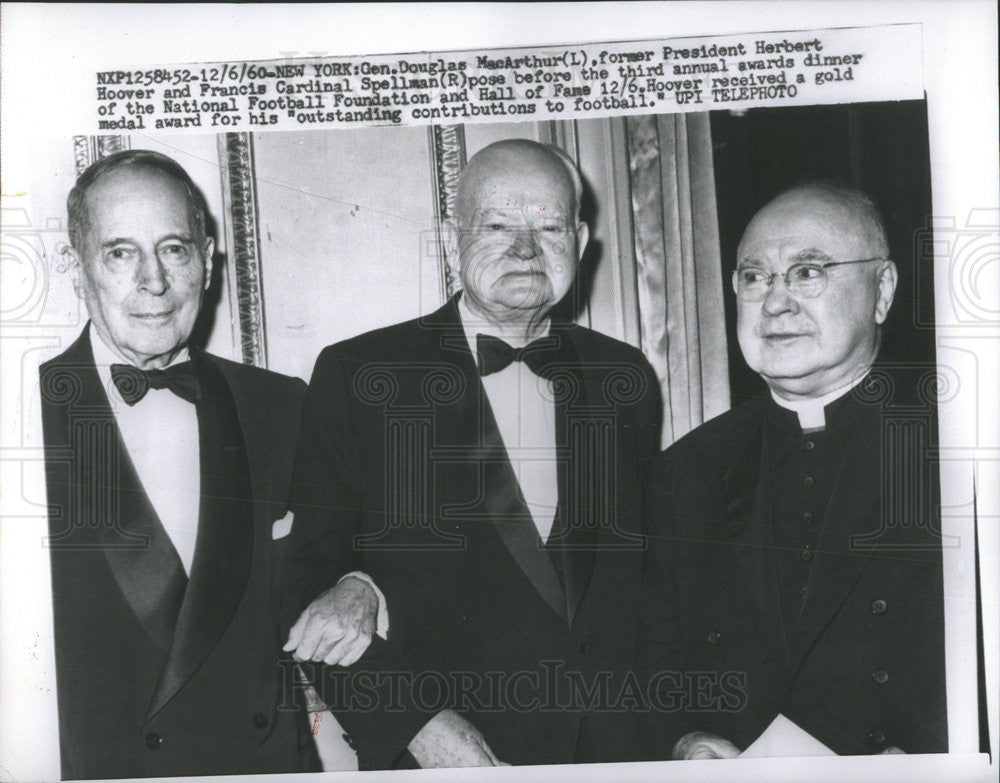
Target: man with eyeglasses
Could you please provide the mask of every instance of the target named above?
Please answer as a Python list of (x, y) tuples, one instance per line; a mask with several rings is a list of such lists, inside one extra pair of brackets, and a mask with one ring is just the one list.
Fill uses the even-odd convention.
[[(648, 742), (653, 757), (724, 758), (735, 757), (764, 735), (762, 755), (839, 754), (946, 751), (942, 580), (939, 530), (933, 521), (935, 486), (921, 433), (933, 433), (933, 405), (905, 405), (904, 368), (890, 366), (880, 353), (881, 333), (898, 283), (882, 220), (870, 197), (852, 187), (814, 181), (786, 190), (754, 216), (740, 241), (732, 284), (737, 298), (737, 334), (744, 359), (765, 381), (769, 390), (702, 426), (666, 450), (650, 468), (646, 490), (646, 523), (650, 541), (644, 576), (640, 663), (659, 704)], [(895, 437), (909, 421), (910, 440)]]

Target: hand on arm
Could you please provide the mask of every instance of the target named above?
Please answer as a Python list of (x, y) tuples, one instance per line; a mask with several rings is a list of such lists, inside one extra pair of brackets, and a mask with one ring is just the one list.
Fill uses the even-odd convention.
[(463, 717), (452, 710), (443, 710), (426, 723), (409, 744), (408, 749), (422, 768), (440, 768), (490, 766), (507, 766), (493, 754), (480, 731)]
[(740, 750), (729, 741), (710, 733), (704, 732), (690, 732), (682, 737), (674, 746), (672, 755), (675, 760), (737, 758), (740, 754)]
[(378, 599), (372, 587), (364, 580), (348, 576), (313, 600), (290, 629), (288, 639), (282, 650), (289, 652), (299, 661), (309, 660), (334, 665), (348, 666), (356, 662), (367, 649), (375, 632)]

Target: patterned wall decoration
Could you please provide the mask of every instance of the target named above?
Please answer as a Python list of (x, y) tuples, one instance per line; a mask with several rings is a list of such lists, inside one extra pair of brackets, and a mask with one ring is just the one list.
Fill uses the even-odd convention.
[(451, 297), (455, 291), (455, 281), (448, 266), (444, 248), (444, 221), (453, 215), (459, 176), (466, 162), (466, 151), (464, 126), (460, 125), (429, 126), (430, 159), (432, 168), (431, 178), (436, 208), (436, 227), (438, 246), (441, 250), (440, 259), (440, 282), (442, 301)]
[(223, 199), (226, 219), (224, 220), (230, 259), (230, 269), (234, 283), (231, 288), (234, 301), (233, 311), (238, 313), (240, 343), (243, 363), (260, 367), (267, 367), (265, 316), (262, 283), (258, 204), (254, 166), (253, 137), (251, 133), (228, 133), (219, 136), (219, 156), (221, 164)]
[(75, 168), (77, 176), (81, 175), (90, 165), (99, 160), (118, 152), (130, 149), (129, 137), (112, 135), (86, 136), (73, 136), (73, 145)]

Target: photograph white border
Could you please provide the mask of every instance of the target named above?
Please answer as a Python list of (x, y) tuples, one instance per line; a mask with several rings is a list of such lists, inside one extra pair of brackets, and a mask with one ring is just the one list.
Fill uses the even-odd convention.
[[(664, 3), (285, 6), (136, 6), (4, 4), (2, 14), (2, 139), (4, 208), (29, 195), (33, 161), (22, 153), (32, 135), (68, 136), (92, 132), (94, 72), (151, 64), (473, 49), (781, 31), (914, 22), (923, 24), (924, 70), (930, 137), (934, 215), (953, 218), (960, 227), (977, 220), (995, 233), (998, 210), (997, 139), (997, 33), (995, 5), (990, 2), (683, 2)], [(979, 407), (941, 406), (941, 443), (948, 456), (942, 467), (942, 501), (944, 508), (966, 504), (974, 475), (976, 486), (991, 743), (995, 759), (1000, 748), (997, 730), (1000, 552), (1000, 431), (995, 389), (1000, 388), (1000, 290), (997, 258), (987, 259), (974, 290), (961, 287), (976, 260), (950, 256), (944, 248), (935, 268), (938, 346), (959, 344), (976, 354), (979, 388), (972, 390)], [(964, 706), (976, 699), (974, 671), (974, 602), (962, 620), (948, 620), (949, 755), (944, 757), (839, 759), (809, 762), (809, 779), (836, 780), (886, 776), (913, 780), (996, 779), (997, 766), (988, 769), (978, 757), (978, 726), (963, 720)], [(9, 748), (38, 749), (41, 731), (56, 732), (56, 722), (34, 721), (3, 697), (22, 673), (15, 669), (25, 640), (11, 636), (10, 588), (25, 589), (15, 576), (3, 573), (0, 582), (0, 726)], [(802, 779), (801, 759), (617, 766), (613, 774), (620, 779), (754, 779)], [(600, 764), (587, 767), (476, 771), (476, 779), (528, 780), (543, 775), (547, 779), (606, 780), (610, 770)], [(949, 561), (946, 553), (946, 595), (968, 595), (972, 574)], [(17, 390), (5, 384), (0, 399), (3, 433), (16, 426)], [(412, 779), (467, 780), (462, 771), (419, 771)], [(11, 766), (0, 760), (0, 778), (34, 779), (30, 773)], [(19, 541), (5, 525), (0, 550), (9, 553)], [(971, 521), (956, 522), (967, 540)], [(326, 774), (315, 779), (340, 779), (342, 773)], [(363, 780), (379, 780), (384, 776), (367, 772)], [(970, 325), (969, 311), (980, 314)]]

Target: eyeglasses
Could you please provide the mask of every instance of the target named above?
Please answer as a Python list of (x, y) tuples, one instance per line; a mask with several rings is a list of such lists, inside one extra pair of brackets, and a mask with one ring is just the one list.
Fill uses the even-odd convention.
[(758, 268), (752, 267), (737, 268), (734, 273), (734, 287), (739, 298), (748, 302), (762, 301), (768, 294), (776, 277), (782, 277), (787, 290), (803, 298), (814, 298), (823, 293), (828, 283), (828, 276), (825, 270), (831, 267), (885, 260), (881, 257), (855, 260), (821, 263), (802, 263), (793, 265), (784, 273), (767, 273)]

